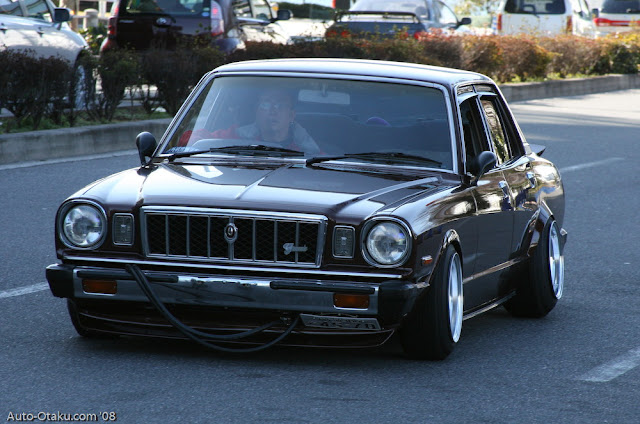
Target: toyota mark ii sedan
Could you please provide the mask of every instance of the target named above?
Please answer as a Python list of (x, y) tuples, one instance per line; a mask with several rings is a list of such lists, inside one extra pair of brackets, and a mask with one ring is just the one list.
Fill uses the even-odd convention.
[(406, 63), (337, 59), (282, 59), (226, 64), (205, 75), (158, 142), (151, 133), (141, 133), (136, 139), (141, 165), (105, 178), (82, 189), (62, 203), (56, 217), (56, 251), (60, 262), (49, 266), (46, 273), (52, 294), (66, 299), (72, 323), (81, 336), (132, 335), (189, 339), (217, 350), (256, 351), (277, 344), (302, 346), (369, 347), (385, 343), (395, 332), (408, 358), (444, 359), (459, 341), (464, 320), (501, 305), (515, 316), (545, 317), (564, 293), (564, 190), (558, 169), (541, 155), (545, 147), (528, 144), (495, 82), (481, 74)]

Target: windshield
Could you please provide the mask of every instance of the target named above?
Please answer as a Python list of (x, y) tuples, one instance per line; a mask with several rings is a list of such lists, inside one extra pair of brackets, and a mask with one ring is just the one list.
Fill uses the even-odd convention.
[(377, 0), (361, 0), (353, 4), (355, 5), (348, 10), (355, 11), (377, 11), (400, 12), (404, 12), (413, 13), (420, 17), (429, 19), (429, 13), (425, 1), (421, 0), (411, 1), (399, 1)]
[(516, 14), (564, 14), (566, 11), (565, 0), (507, 0), (505, 7), (505, 11), (509, 13)]
[[(407, 164), (409, 155), (414, 166), (417, 159), (424, 158), (423, 166), (453, 169), (452, 141), (447, 104), (443, 91), (435, 88), (412, 85), (348, 80), (305, 78), (224, 76), (216, 78), (209, 82), (184, 116), (162, 152), (178, 157), (203, 154), (311, 158), (347, 155), (353, 161), (380, 161), (381, 153), (389, 153), (386, 161)], [(355, 159), (353, 155), (368, 153)]]
[(636, 13), (640, 13), (640, 0), (607, 0), (603, 2), (601, 11), (604, 13), (614, 13), (623, 14)]
[(168, 13), (178, 15), (209, 16), (210, 10), (210, 2), (205, 0), (128, 0), (126, 3), (126, 11), (129, 13), (146, 13), (150, 12), (157, 13)]

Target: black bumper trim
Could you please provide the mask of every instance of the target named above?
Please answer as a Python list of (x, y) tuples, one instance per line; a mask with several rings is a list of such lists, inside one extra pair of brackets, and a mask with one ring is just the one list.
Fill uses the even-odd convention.
[(320, 285), (312, 282), (296, 281), (297, 282), (279, 281), (271, 281), (269, 286), (273, 289), (303, 290), (306, 291), (318, 291), (338, 293), (363, 294), (371, 295), (375, 293), (375, 289), (372, 287), (361, 287), (336, 283), (324, 282)]

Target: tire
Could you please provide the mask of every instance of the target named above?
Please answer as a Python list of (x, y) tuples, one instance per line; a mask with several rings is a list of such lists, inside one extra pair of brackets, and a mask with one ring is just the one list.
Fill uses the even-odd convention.
[(77, 310), (77, 306), (73, 300), (67, 298), (67, 308), (74, 328), (79, 335), (85, 338), (98, 339), (110, 339), (117, 338), (117, 336), (108, 333), (104, 333), (93, 330), (88, 329), (82, 326), (79, 320), (79, 315)]
[(545, 226), (537, 247), (530, 261), (529, 268), (529, 278), (524, 281), (517, 287), (515, 296), (505, 304), (506, 309), (515, 316), (524, 317), (540, 318), (546, 316), (555, 306), (557, 302), (562, 296), (564, 288), (564, 258), (560, 244), (560, 230), (555, 220), (550, 219)]
[(441, 360), (446, 358), (453, 350), (460, 337), (463, 317), (463, 299), (462, 268), (460, 256), (453, 246), (449, 245), (445, 251), (442, 259), (438, 264), (430, 286), (422, 297), (418, 299), (413, 310), (400, 330), (401, 344), (406, 355), (411, 358), (420, 359)]

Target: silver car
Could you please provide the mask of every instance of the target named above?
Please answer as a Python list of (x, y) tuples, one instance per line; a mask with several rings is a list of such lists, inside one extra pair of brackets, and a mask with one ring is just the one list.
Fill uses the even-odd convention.
[(55, 56), (65, 59), (71, 64), (75, 64), (78, 58), (87, 46), (86, 40), (70, 28), (67, 22), (71, 19), (69, 10), (65, 8), (57, 8), (48, 0), (0, 0), (0, 50), (6, 49), (30, 51), (38, 56), (45, 57)]

